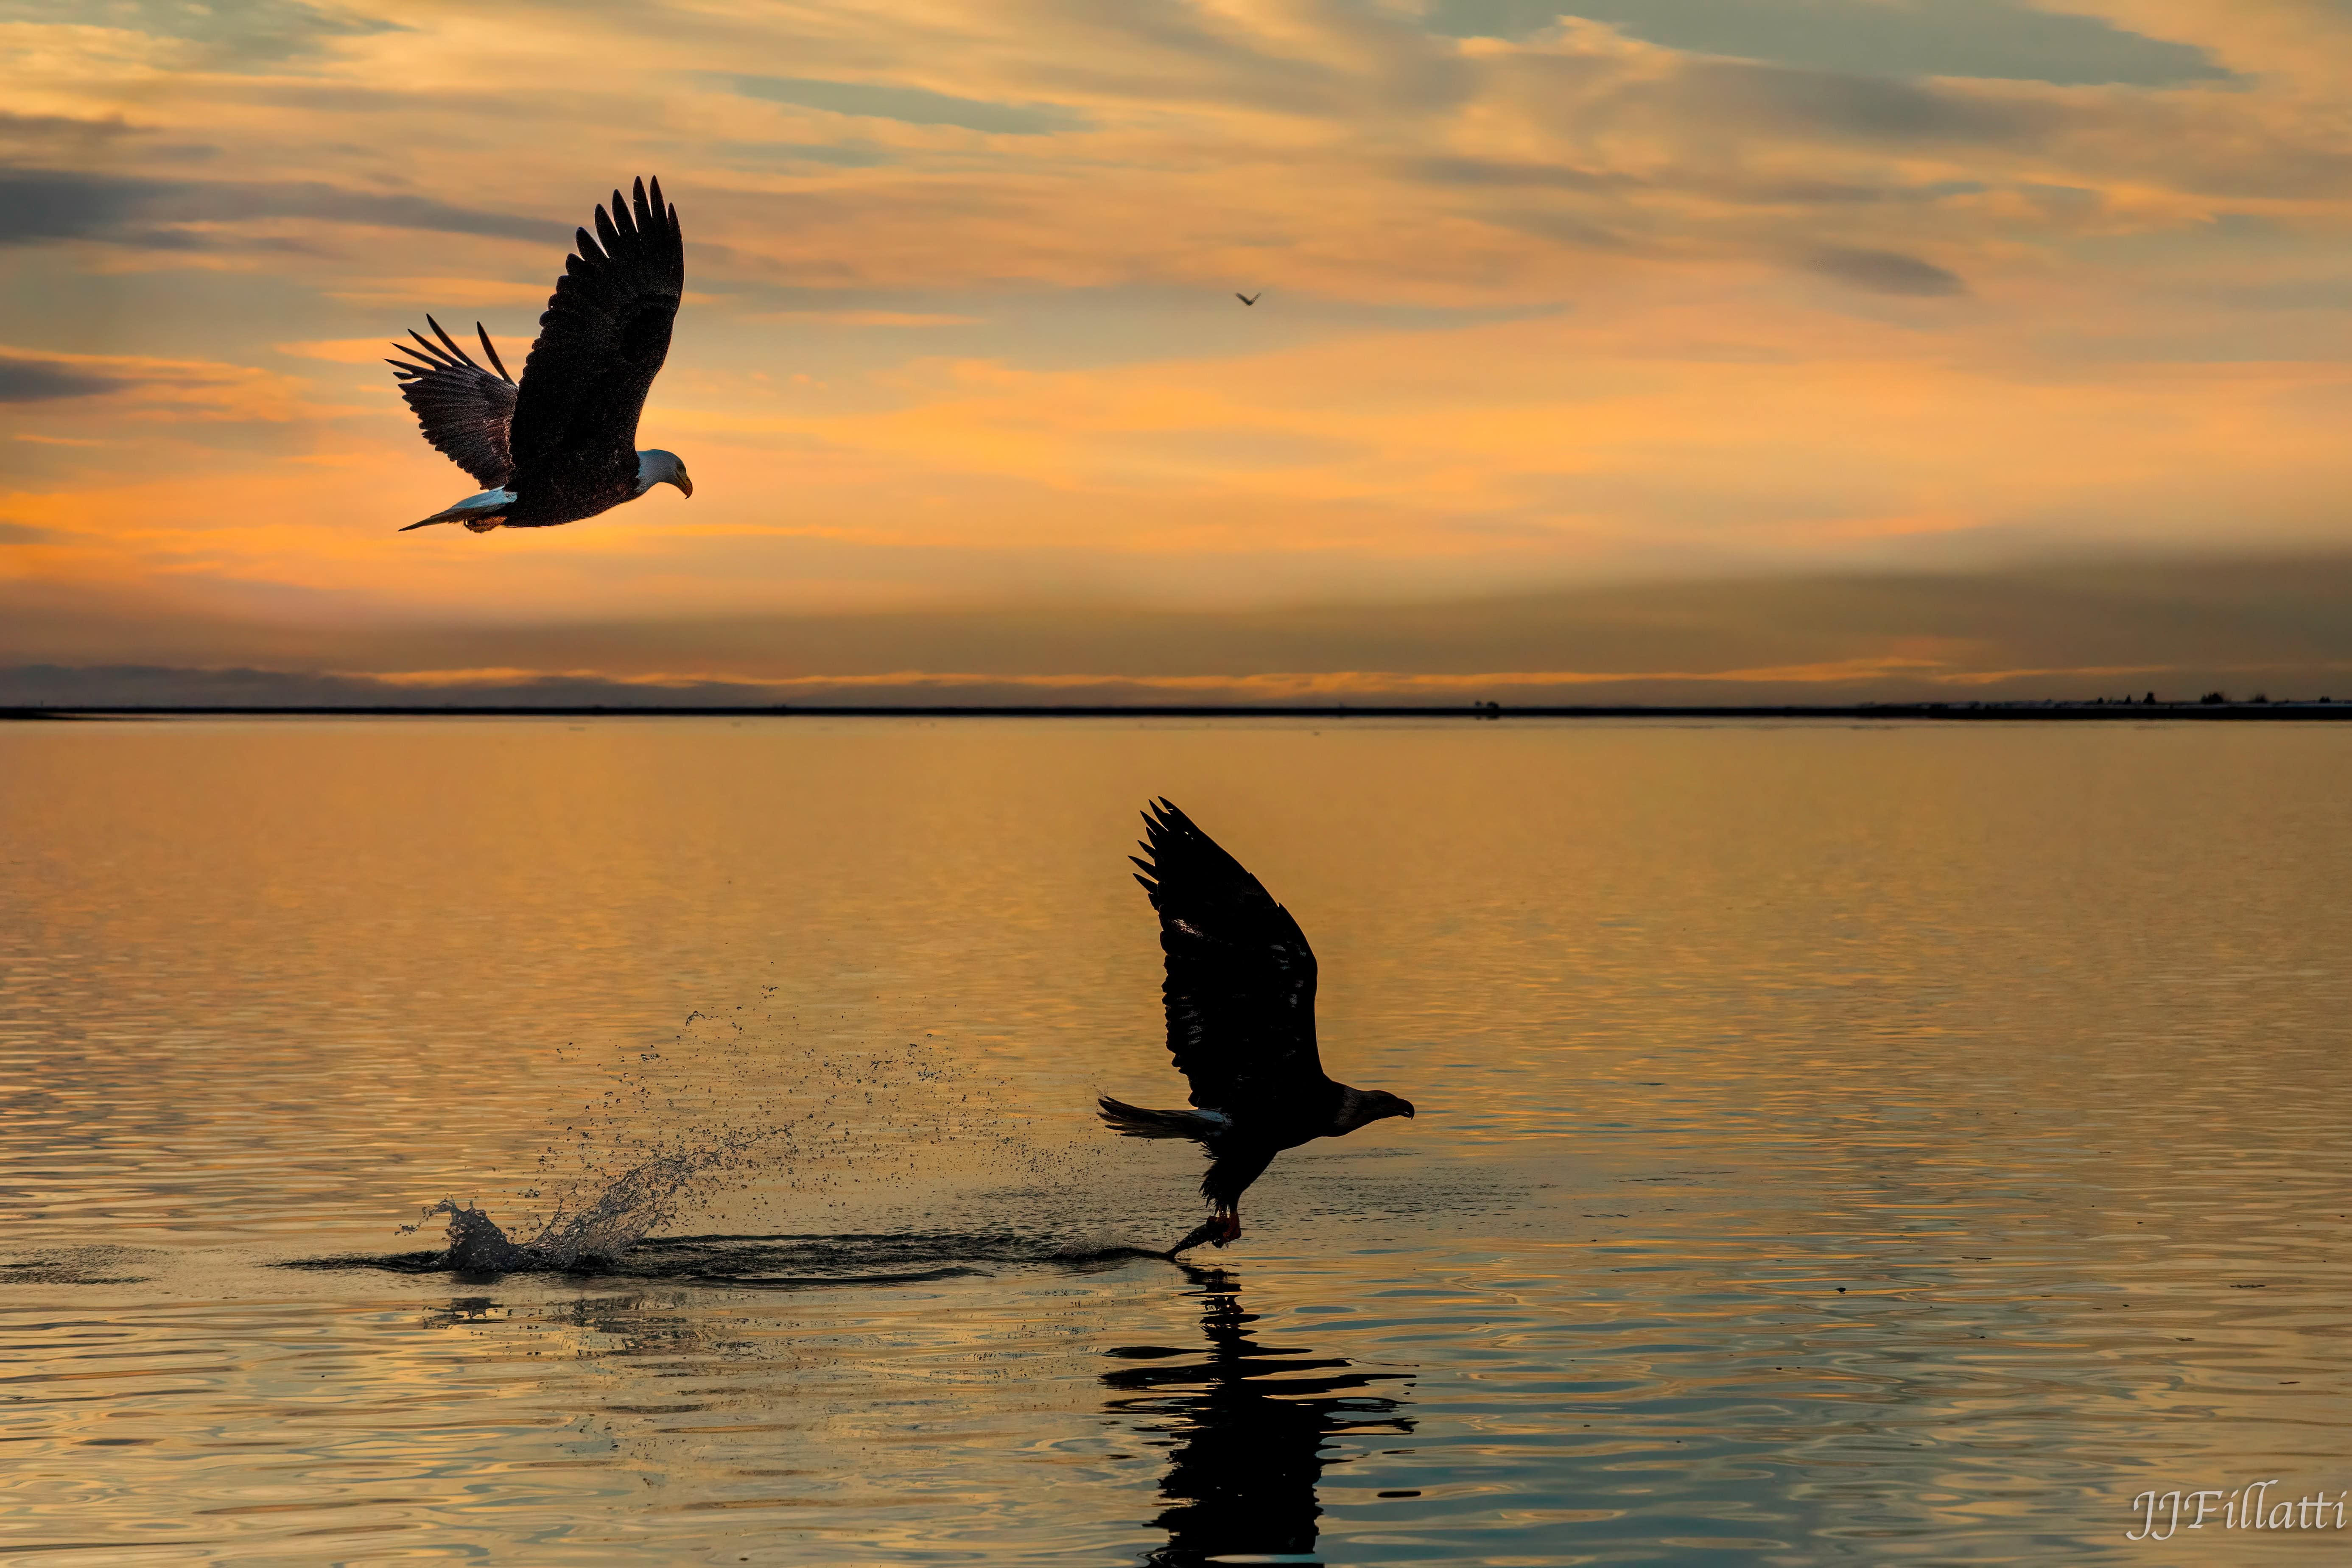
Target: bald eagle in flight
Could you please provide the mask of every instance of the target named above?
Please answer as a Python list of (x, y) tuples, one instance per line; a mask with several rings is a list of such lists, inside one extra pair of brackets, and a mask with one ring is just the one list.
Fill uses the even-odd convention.
[(485, 487), (481, 491), (402, 530), (460, 521), (470, 531), (559, 525), (592, 517), (668, 482), (690, 498), (693, 488), (683, 461), (668, 451), (635, 449), (636, 425), (649, 387), (664, 363), (683, 289), (683, 252), (677, 211), (640, 178), (627, 205), (617, 189), (595, 215), (596, 235), (582, 227), (541, 323), (520, 386), (509, 374), (483, 327), (476, 328), (496, 375), (478, 363), (428, 315), (437, 343), (411, 330), (418, 347), (394, 345), (415, 363), (388, 360), (426, 439)]
[(1339, 1137), (1382, 1118), (1414, 1116), (1412, 1104), (1387, 1091), (1358, 1089), (1328, 1078), (1319, 1061), (1313, 1019), (1318, 964), (1297, 922), (1241, 865), (1164, 797), (1144, 814), (1149, 859), (1130, 857), (1160, 921), (1168, 1045), (1177, 1068), (1190, 1082), (1192, 1110), (1149, 1110), (1105, 1097), (1098, 1101), (1102, 1120), (1122, 1136), (1196, 1141), (1212, 1160), (1201, 1187), (1213, 1215), (1170, 1250), (1170, 1258), (1208, 1240), (1221, 1247), (1240, 1235), (1239, 1198), (1278, 1152), (1324, 1136)]

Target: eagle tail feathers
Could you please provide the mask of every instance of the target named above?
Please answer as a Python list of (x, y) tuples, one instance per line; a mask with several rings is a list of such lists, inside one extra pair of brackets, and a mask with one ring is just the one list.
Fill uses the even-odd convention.
[(437, 513), (401, 528), (398, 531), (406, 531), (430, 525), (447, 522), (462, 522), (471, 531), (485, 531), (503, 525), (507, 512), (518, 499), (512, 491), (498, 489), (478, 492)]
[(1137, 1107), (1108, 1097), (1098, 1098), (1099, 1117), (1119, 1135), (1156, 1139), (1188, 1139), (1204, 1142), (1226, 1129), (1226, 1119), (1221, 1113), (1193, 1110), (1160, 1110)]

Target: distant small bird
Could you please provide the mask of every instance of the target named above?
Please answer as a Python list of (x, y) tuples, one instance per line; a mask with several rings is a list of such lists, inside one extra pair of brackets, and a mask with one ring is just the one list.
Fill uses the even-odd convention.
[(1297, 922), (1235, 859), (1163, 797), (1145, 816), (1149, 860), (1130, 857), (1160, 921), (1165, 966), (1163, 994), (1169, 1049), (1190, 1085), (1192, 1110), (1149, 1110), (1103, 1096), (1098, 1101), (1101, 1119), (1122, 1136), (1195, 1140), (1213, 1159), (1201, 1187), (1214, 1214), (1168, 1252), (1170, 1258), (1208, 1240), (1221, 1247), (1240, 1236), (1238, 1199), (1278, 1152), (1324, 1136), (1340, 1136), (1384, 1117), (1414, 1117), (1414, 1106), (1391, 1093), (1351, 1088), (1330, 1079), (1321, 1068), (1315, 1034), (1316, 960)]
[(1254, 306), (1259, 298), (1263, 297), (1263, 290), (1257, 295), (1244, 295), (1236, 291), (1234, 297), (1246, 306)]
[(497, 374), (482, 368), (428, 315), (439, 345), (411, 330), (419, 348), (395, 343), (415, 363), (387, 359), (427, 441), (485, 487), (483, 490), (400, 531), (460, 521), (470, 531), (559, 525), (592, 517), (668, 482), (690, 498), (694, 488), (682, 460), (670, 451), (635, 449), (636, 426), (650, 385), (664, 363), (683, 289), (683, 251), (676, 208), (665, 205), (657, 178), (649, 195), (642, 179), (626, 206), (618, 190), (595, 214), (596, 237), (582, 227), (541, 323), (519, 387), (478, 321), (476, 330)]

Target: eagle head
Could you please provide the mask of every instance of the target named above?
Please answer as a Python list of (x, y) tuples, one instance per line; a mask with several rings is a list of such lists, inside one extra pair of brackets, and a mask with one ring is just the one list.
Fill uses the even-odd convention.
[(649, 449), (637, 452), (638, 468), (635, 495), (641, 497), (660, 482), (673, 484), (690, 499), (694, 487), (683, 461), (676, 454), (661, 449)]
[(1391, 1117), (1412, 1118), (1415, 1114), (1413, 1105), (1398, 1096), (1381, 1090), (1363, 1090), (1349, 1088), (1344, 1090), (1335, 1121), (1335, 1132), (1341, 1133), (1350, 1131), (1376, 1121)]

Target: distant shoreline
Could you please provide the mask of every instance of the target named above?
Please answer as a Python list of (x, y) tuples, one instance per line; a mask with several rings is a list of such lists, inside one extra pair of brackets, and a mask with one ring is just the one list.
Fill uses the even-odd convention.
[(1811, 719), (1845, 721), (2352, 721), (2352, 702), (2145, 703), (2058, 701), (1811, 705), (1479, 705), (1448, 706), (1357, 705), (842, 705), (836, 706), (495, 705), (426, 705), (77, 706), (0, 708), (0, 721), (204, 717), (660, 718), (1282, 719), (1445, 719), (1495, 721), (1515, 719)]

